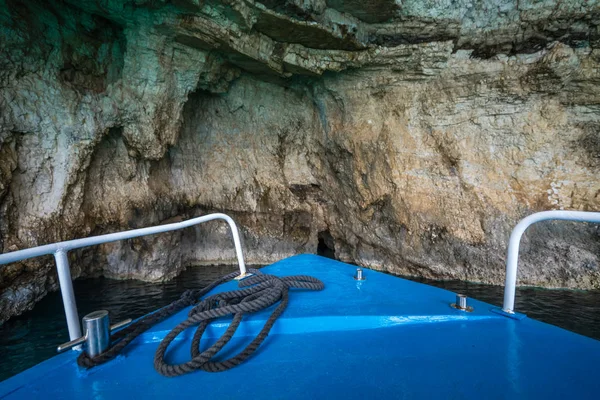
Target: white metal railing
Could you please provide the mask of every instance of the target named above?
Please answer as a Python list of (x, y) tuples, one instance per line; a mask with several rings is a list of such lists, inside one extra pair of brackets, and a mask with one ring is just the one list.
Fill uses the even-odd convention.
[[(232, 218), (223, 213), (215, 213), (180, 222), (126, 231), (67, 241), (6, 253), (0, 255), (0, 265), (45, 255), (54, 254), (68, 327), (70, 340), (81, 337), (81, 329), (74, 295), (67, 254), (70, 250), (149, 235), (182, 229), (206, 222), (218, 219), (226, 221), (231, 229), (240, 271), (240, 278), (246, 276), (246, 271), (238, 228)], [(547, 220), (562, 220), (600, 223), (600, 212), (558, 211), (546, 211), (533, 214), (521, 220), (513, 230), (509, 240), (503, 310), (509, 313), (514, 313), (514, 306), (519, 248), (521, 238), (526, 229), (534, 223)]]
[(149, 235), (182, 229), (206, 222), (218, 219), (226, 221), (231, 229), (240, 271), (240, 277), (246, 276), (246, 271), (238, 229), (232, 218), (225, 214), (219, 213), (214, 213), (181, 222), (131, 230), (50, 244), (8, 253), (0, 254), (0, 265), (49, 254), (54, 254), (62, 297), (66, 316), (70, 339), (73, 340), (81, 337), (81, 328), (76, 305), (67, 254), (70, 250)]
[(512, 231), (509, 241), (506, 269), (506, 276), (503, 307), (503, 311), (510, 313), (514, 313), (514, 307), (517, 273), (517, 269), (520, 241), (523, 234), (529, 226), (537, 222), (549, 220), (561, 220), (600, 223), (600, 212), (562, 211), (546, 211), (533, 214), (520, 221)]

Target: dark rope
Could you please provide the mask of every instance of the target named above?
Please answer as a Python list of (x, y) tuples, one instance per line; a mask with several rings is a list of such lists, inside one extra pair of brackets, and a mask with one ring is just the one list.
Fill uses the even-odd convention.
[[(153, 326), (189, 306), (195, 305), (198, 301), (197, 299), (209, 292), (217, 286), (238, 276), (239, 272), (233, 272), (218, 279), (202, 289), (190, 290), (185, 291), (179, 299), (153, 313), (146, 315), (135, 322), (116, 332), (111, 337), (111, 343), (114, 343), (105, 352), (92, 358), (88, 356), (85, 352), (81, 353), (77, 361), (79, 365), (86, 368), (90, 368), (104, 363), (114, 358), (131, 342), (141, 334)], [(261, 273), (251, 268), (248, 272), (255, 273)]]
[[(178, 300), (159, 310), (142, 318), (111, 336), (112, 346), (103, 353), (93, 358), (82, 352), (77, 361), (80, 366), (88, 368), (101, 364), (115, 357), (133, 340), (152, 326), (187, 307), (195, 305), (189, 313), (187, 319), (179, 324), (161, 341), (154, 358), (154, 365), (157, 371), (165, 376), (176, 376), (199, 369), (211, 372), (225, 371), (242, 363), (255, 352), (268, 335), (276, 320), (287, 307), (289, 288), (313, 290), (322, 290), (325, 286), (320, 280), (307, 276), (294, 276), (279, 278), (272, 275), (262, 274), (259, 270), (249, 269), (254, 275), (239, 282), (240, 289), (216, 294), (197, 302), (200, 298), (217, 286), (238, 276), (237, 271), (224, 276), (202, 289), (186, 291)], [(241, 322), (244, 315), (260, 311), (273, 305), (279, 302), (259, 333), (246, 348), (232, 358), (218, 362), (210, 360), (230, 341)], [(181, 332), (197, 324), (198, 326), (192, 340), (191, 351), (191, 360), (185, 363), (174, 365), (167, 364), (163, 358), (170, 344)], [(200, 353), (200, 341), (205, 330), (212, 320), (233, 314), (233, 319), (223, 335), (212, 346)]]

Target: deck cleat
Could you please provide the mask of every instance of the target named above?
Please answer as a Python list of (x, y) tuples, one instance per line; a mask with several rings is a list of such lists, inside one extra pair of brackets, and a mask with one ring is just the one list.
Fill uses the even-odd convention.
[(111, 331), (121, 328), (132, 322), (131, 318), (110, 326), (109, 312), (106, 310), (99, 310), (83, 316), (82, 322), (84, 329), (84, 335), (81, 337), (58, 346), (57, 351), (60, 352), (83, 344), (84, 350), (90, 357), (94, 357), (106, 351), (110, 344), (110, 335)]

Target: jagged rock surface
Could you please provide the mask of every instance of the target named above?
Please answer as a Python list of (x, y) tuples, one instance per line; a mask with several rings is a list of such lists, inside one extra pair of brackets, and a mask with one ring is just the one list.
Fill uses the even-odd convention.
[[(273, 0), (260, 3), (247, 0), (105, 1), (0, 1), (0, 249), (5, 252), (61, 240), (178, 220), (213, 211), (226, 211), (242, 226), (248, 262), (262, 265), (299, 252), (315, 252), (320, 241), (341, 259), (401, 274), (501, 283), (506, 241), (512, 226), (525, 214), (544, 209), (600, 210), (600, 100), (599, 5), (592, 1), (461, 1), (457, 2), (313, 0)], [(156, 281), (173, 277), (188, 265), (233, 262), (234, 255), (226, 227), (216, 223), (185, 231), (100, 246), (71, 254), (73, 276), (99, 275)], [(519, 283), (558, 287), (592, 288), (600, 285), (600, 230), (592, 226), (545, 223), (531, 229), (523, 244)], [(21, 313), (58, 285), (50, 257), (7, 266), (0, 269), (0, 319)]]

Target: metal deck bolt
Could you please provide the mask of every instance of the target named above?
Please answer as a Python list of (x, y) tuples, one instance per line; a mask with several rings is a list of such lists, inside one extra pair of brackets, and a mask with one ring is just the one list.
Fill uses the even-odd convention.
[(467, 296), (462, 294), (457, 294), (456, 296), (456, 300), (457, 308), (464, 310), (467, 308)]
[(355, 280), (357, 280), (361, 281), (366, 279), (363, 274), (363, 272), (362, 268), (358, 267), (356, 271), (356, 275), (354, 277)]
[(456, 302), (451, 304), (452, 307), (462, 311), (466, 311), (469, 312), (473, 311), (473, 307), (467, 305), (467, 296), (462, 294), (456, 294)]

